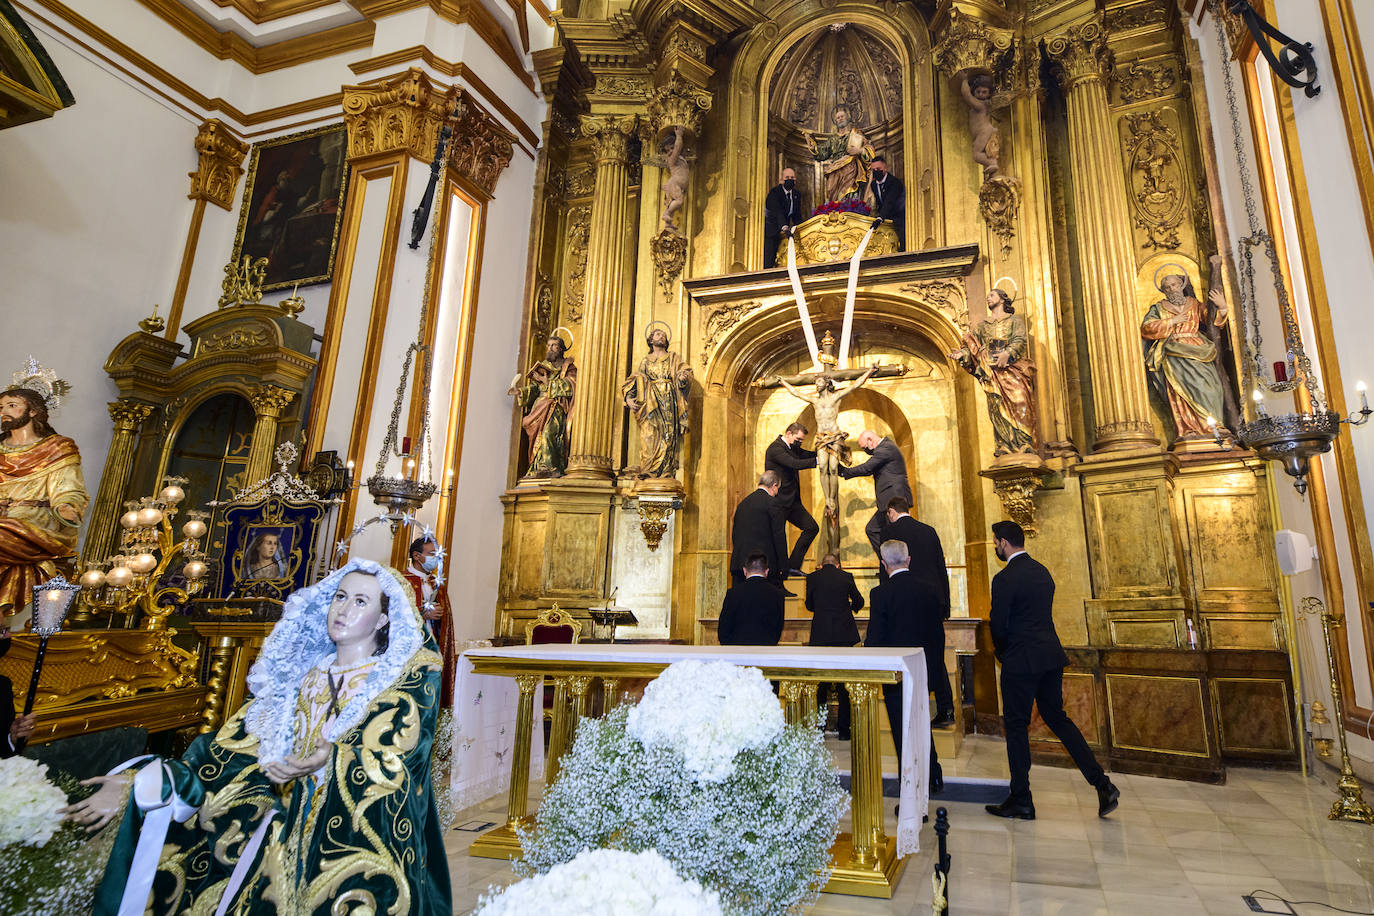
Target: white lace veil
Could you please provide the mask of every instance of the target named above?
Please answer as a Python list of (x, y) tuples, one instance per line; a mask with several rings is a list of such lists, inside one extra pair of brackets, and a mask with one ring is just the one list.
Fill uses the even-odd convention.
[(396, 681), (413, 655), (424, 646), (424, 630), (411, 587), (396, 571), (369, 560), (354, 559), (316, 584), (297, 591), (286, 599), (280, 621), (273, 627), (248, 675), (247, 685), (254, 698), (245, 715), (245, 729), (259, 740), (259, 759), (263, 762), (279, 761), (293, 752), (296, 703), (305, 673), (323, 660), (332, 661), (336, 649), (326, 630), (329, 606), (341, 579), (354, 570), (374, 575), (388, 600), (388, 646), (367, 676), (361, 690), (348, 701), (324, 736), (332, 742), (359, 724), (378, 695)]

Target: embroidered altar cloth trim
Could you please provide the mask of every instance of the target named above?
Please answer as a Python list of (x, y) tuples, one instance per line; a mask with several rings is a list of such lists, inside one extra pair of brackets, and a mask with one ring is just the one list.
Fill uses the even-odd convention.
[[(466, 651), (460, 659), (455, 700), (455, 730), (453, 788), (455, 810), (473, 805), (509, 788), (510, 766), (509, 748), (513, 747), (518, 692), (513, 677), (474, 674), (472, 659), (557, 662), (667, 664), (687, 659), (727, 661), (734, 664), (821, 671), (891, 671), (901, 673), (903, 710), (897, 852), (901, 857), (919, 851), (919, 830), (929, 802), (930, 715), (925, 660), (921, 648), (846, 648), (795, 646), (689, 646), (617, 644), (545, 645), (478, 648)], [(541, 778), (544, 766), (542, 740), (531, 740), (532, 778)], [(542, 706), (542, 689), (535, 689), (536, 713)]]

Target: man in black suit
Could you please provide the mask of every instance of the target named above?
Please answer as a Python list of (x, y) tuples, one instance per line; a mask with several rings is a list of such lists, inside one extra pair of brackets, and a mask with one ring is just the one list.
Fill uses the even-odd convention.
[(753, 553), (747, 559), (744, 566), (745, 578), (728, 590), (723, 600), (718, 626), (718, 637), (721, 645), (777, 646), (782, 635), (784, 620), (784, 592), (767, 579), (769, 568), (763, 553)]
[(817, 452), (801, 448), (800, 442), (810, 432), (804, 425), (794, 422), (787, 427), (784, 433), (772, 442), (765, 451), (765, 469), (776, 473), (780, 481), (776, 502), (777, 509), (786, 522), (798, 528), (800, 532), (784, 567), (790, 575), (804, 575), (801, 568), (809, 548), (820, 530), (817, 523), (801, 503), (799, 497), (798, 470), (817, 468)]
[[(853, 575), (841, 568), (839, 558), (833, 553), (824, 557), (819, 568), (806, 577), (805, 607), (813, 613), (808, 646), (851, 647), (861, 642), (854, 614), (864, 607), (864, 600), (855, 583)], [(850, 740), (851, 715), (847, 690), (843, 683), (823, 684), (828, 690), (837, 690), (839, 696), (838, 733), (840, 740)], [(828, 703), (828, 697), (819, 699), (822, 704)]]
[[(943, 619), (937, 591), (931, 583), (912, 574), (909, 569), (910, 558), (905, 543), (889, 539), (880, 545), (880, 557), (889, 577), (888, 581), (877, 586), (870, 592), (870, 619), (865, 643), (867, 647), (921, 647), (924, 651), (928, 671), (933, 657), (943, 658), (944, 646)], [(897, 756), (900, 762), (902, 743), (902, 688), (900, 684), (883, 685), (884, 700)], [(943, 788), (942, 771), (932, 737), (930, 748), (930, 790), (933, 795)]]
[(1048, 570), (1024, 551), (1024, 532), (1015, 522), (1001, 521), (991, 525), (996, 556), (1007, 565), (991, 580), (991, 629), (996, 656), (1001, 663), (1001, 686), (1004, 725), (1010, 774), (1010, 793), (1003, 803), (985, 806), (990, 813), (1007, 818), (1034, 819), (1035, 815), (1028, 777), (1031, 763), (1028, 731), (1033, 703), (1046, 724), (1060, 740), (1087, 781), (1097, 789), (1100, 817), (1104, 817), (1117, 807), (1120, 794), (1097, 761), (1080, 731), (1063, 710), (1062, 686), (1063, 670), (1069, 661), (1055, 630), (1052, 613), (1055, 584)]
[[(8, 677), (0, 676), (0, 758), (8, 758), (17, 754), (20, 743), (28, 738), (33, 732), (36, 719), (36, 715), (16, 716), (12, 683)], [(0, 658), (7, 653), (11, 644), (11, 634), (6, 630), (0, 630)]]
[(765, 202), (765, 229), (763, 270), (771, 269), (777, 266), (777, 256), (781, 239), (790, 234), (793, 228), (807, 218), (794, 170), (789, 167), (782, 170), (780, 183), (768, 192)]
[[(910, 560), (909, 567), (911, 574), (928, 582), (940, 598), (942, 620), (950, 617), (949, 581), (942, 547), (938, 534), (932, 527), (910, 516), (910, 503), (904, 497), (894, 496), (887, 504), (887, 523), (883, 532), (883, 540), (899, 540), (907, 545)], [(927, 666), (930, 688), (936, 699), (936, 713), (931, 726), (936, 728), (953, 724), (954, 718), (952, 691), (943, 651), (936, 655), (927, 655)], [(880, 580), (886, 581), (885, 571), (880, 574)]]
[(904, 458), (896, 445), (887, 437), (879, 437), (873, 430), (863, 430), (858, 439), (859, 446), (870, 454), (869, 460), (859, 465), (851, 467), (839, 466), (840, 477), (847, 479), (864, 476), (873, 476), (876, 501), (875, 513), (865, 526), (865, 532), (875, 552), (879, 552), (889, 502), (893, 497), (902, 496), (909, 506), (913, 501), (907, 478)]
[(892, 222), (898, 240), (898, 250), (905, 250), (905, 213), (906, 205), (904, 183), (888, 171), (885, 157), (877, 156), (872, 161), (872, 176), (868, 191), (873, 199), (873, 216)]
[(769, 570), (768, 577), (780, 588), (785, 577), (782, 566), (787, 556), (783, 515), (779, 512), (776, 500), (781, 481), (775, 471), (767, 470), (759, 478), (758, 487), (736, 506), (732, 524), (732, 542), (731, 570), (735, 583), (743, 581), (745, 562), (753, 554), (758, 553), (764, 556)]

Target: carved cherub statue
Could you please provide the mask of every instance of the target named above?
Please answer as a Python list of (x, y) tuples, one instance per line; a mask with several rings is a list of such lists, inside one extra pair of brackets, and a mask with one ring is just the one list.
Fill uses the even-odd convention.
[(684, 153), (684, 127), (675, 125), (672, 136), (664, 138), (660, 150), (662, 155), (651, 158), (650, 163), (668, 171), (668, 176), (664, 182), (662, 190), (664, 208), (662, 214), (663, 227), (678, 233), (678, 228), (675, 223), (675, 214), (684, 204), (690, 177), (690, 160)]
[(998, 124), (993, 115), (994, 109), (1005, 107), (994, 99), (995, 82), (987, 73), (967, 72), (962, 77), (960, 88), (961, 94), (969, 108), (969, 122), (972, 141), (972, 154), (974, 161), (983, 167), (985, 179), (994, 177), (999, 172), (1000, 134)]

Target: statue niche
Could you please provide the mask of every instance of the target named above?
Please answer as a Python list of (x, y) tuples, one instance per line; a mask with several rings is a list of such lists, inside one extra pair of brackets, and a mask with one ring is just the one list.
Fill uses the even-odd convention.
[[(870, 181), (874, 155), (883, 157), (891, 174), (905, 181), (904, 168), (902, 69), (898, 55), (887, 41), (860, 25), (836, 23), (805, 34), (784, 53), (770, 79), (768, 94), (767, 166), (771, 185), (786, 167), (795, 169), (802, 200), (814, 202), (818, 213), (825, 214), (824, 225), (806, 224), (797, 235), (797, 262), (817, 263), (850, 257), (872, 222), (867, 215), (873, 203)], [(874, 231), (865, 250), (865, 256), (890, 254), (901, 246), (889, 223)], [(779, 245), (778, 265), (786, 264), (787, 245)]]

